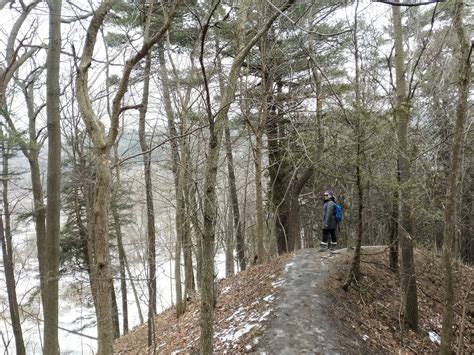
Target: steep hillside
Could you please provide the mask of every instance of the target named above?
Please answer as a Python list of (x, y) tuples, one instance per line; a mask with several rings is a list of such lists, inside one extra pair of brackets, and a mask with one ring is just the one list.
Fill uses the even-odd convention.
[[(363, 249), (362, 265), (363, 281), (346, 292), (340, 288), (348, 270), (352, 252), (342, 251), (338, 254), (318, 253), (311, 254), (315, 261), (329, 265), (323, 276), (301, 270), (301, 277), (308, 281), (300, 283), (305, 293), (316, 291), (323, 297), (318, 297), (320, 310), (343, 327), (333, 328), (329, 323), (330, 331), (344, 331), (338, 336), (351, 337), (353, 353), (362, 353), (369, 349), (375, 349), (379, 352), (391, 353), (400, 351), (417, 353), (436, 352), (438, 348), (438, 335), (441, 329), (442, 270), (439, 257), (420, 251), (416, 252), (419, 297), (420, 331), (417, 333), (401, 330), (401, 310), (398, 276), (389, 270), (386, 249), (382, 247), (368, 247)], [(308, 253), (297, 253), (273, 259), (269, 264), (254, 267), (231, 278), (222, 280), (217, 285), (218, 299), (215, 311), (215, 326), (214, 351), (220, 353), (224, 352), (239, 353), (253, 351), (258, 342), (276, 319), (274, 313), (280, 299), (279, 295), (284, 286), (281, 281), (283, 272), (288, 268), (291, 258), (308, 257)], [(174, 309), (169, 309), (155, 318), (156, 352), (162, 354), (199, 352), (199, 295), (196, 294), (187, 305), (188, 309), (185, 315), (176, 320)], [(460, 343), (463, 353), (474, 353), (474, 348), (470, 340), (474, 331), (472, 285), (474, 270), (466, 266), (458, 265), (456, 275), (456, 300), (455, 307), (456, 341)], [(143, 354), (147, 352), (147, 326), (141, 326), (116, 341), (115, 350), (116, 354)], [(314, 337), (320, 331), (315, 328)], [(315, 283), (319, 277), (321, 282)]]
[[(214, 315), (214, 344), (216, 352), (230, 351), (235, 352), (244, 352), (247, 345), (251, 344), (253, 334), (262, 328), (262, 323), (268, 315), (271, 307), (271, 303), (277, 290), (278, 280), (283, 271), (285, 266), (293, 255), (289, 254), (275, 259), (264, 265), (255, 266), (231, 278), (220, 280), (216, 286), (218, 297)], [(155, 317), (156, 353), (161, 354), (169, 354), (173, 352), (181, 352), (186, 353), (197, 352), (199, 348), (199, 317), (200, 299), (197, 293), (187, 304), (187, 312), (177, 320), (174, 308), (169, 309)], [(147, 326), (142, 326), (136, 328), (116, 341), (114, 349), (116, 354), (147, 354)]]

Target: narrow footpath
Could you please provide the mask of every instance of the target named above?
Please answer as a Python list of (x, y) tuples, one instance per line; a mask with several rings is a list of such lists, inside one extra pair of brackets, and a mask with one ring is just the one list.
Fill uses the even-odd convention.
[(361, 345), (352, 329), (347, 325), (337, 320), (331, 315), (328, 307), (331, 301), (326, 295), (321, 285), (327, 276), (329, 268), (338, 265), (337, 260), (347, 250), (339, 250), (335, 253), (317, 251), (317, 249), (304, 249), (296, 252), (292, 260), (287, 264), (285, 272), (282, 276), (282, 282), (278, 296), (274, 304), (274, 309), (267, 321), (263, 334), (255, 348), (254, 353), (259, 354), (331, 354), (362, 353)]

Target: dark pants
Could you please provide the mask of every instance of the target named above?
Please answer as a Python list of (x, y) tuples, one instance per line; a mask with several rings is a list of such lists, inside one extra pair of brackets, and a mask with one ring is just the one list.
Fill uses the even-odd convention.
[(327, 246), (328, 244), (329, 236), (331, 236), (331, 244), (335, 245), (337, 244), (336, 229), (323, 229), (323, 234), (321, 246)]

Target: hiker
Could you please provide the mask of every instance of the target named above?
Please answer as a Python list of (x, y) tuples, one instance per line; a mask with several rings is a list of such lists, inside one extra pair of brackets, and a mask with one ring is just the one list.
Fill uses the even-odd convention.
[(337, 245), (336, 228), (337, 224), (336, 219), (336, 205), (334, 195), (331, 190), (325, 191), (323, 196), (324, 200), (323, 211), (323, 226), (322, 240), (320, 246), (320, 251), (325, 251), (329, 249), (334, 249)]

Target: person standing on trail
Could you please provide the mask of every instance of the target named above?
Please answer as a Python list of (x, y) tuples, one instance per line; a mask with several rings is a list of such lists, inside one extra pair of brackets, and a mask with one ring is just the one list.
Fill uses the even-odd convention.
[(324, 251), (335, 248), (337, 245), (336, 228), (337, 224), (336, 219), (336, 205), (334, 195), (332, 190), (325, 191), (323, 196), (324, 200), (323, 211), (323, 226), (322, 240), (320, 246), (320, 251)]

